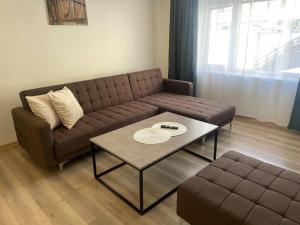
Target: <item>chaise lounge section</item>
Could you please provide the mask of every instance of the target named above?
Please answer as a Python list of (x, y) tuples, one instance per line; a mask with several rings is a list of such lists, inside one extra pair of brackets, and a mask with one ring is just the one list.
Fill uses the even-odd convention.
[(221, 126), (231, 123), (235, 114), (235, 107), (219, 102), (196, 97), (192, 97), (193, 89), (192, 83), (183, 81), (163, 80), (161, 75), (160, 70), (153, 70), (151, 71), (143, 71), (129, 74), (129, 81), (130, 81), (134, 97), (138, 101), (159, 107), (160, 111), (163, 112), (167, 111), (209, 123)]
[[(168, 111), (207, 122), (222, 126), (232, 121), (235, 114), (235, 108), (227, 104), (206, 100), (200, 98), (192, 97), (193, 89), (192, 83), (184, 81), (180, 81), (163, 79), (159, 69), (154, 69), (138, 72), (96, 79), (52, 86), (22, 91), (20, 95), (23, 107), (19, 107), (12, 110), (12, 114), (18, 141), (21, 146), (38, 162), (48, 167), (58, 165), (90, 151), (89, 139), (93, 137), (127, 125), (153, 116), (165, 111)], [(63, 88), (64, 86), (68, 87), (73, 93), (84, 111), (84, 117), (79, 120), (71, 130), (63, 126), (59, 126), (52, 131), (49, 124), (45, 121), (32, 113), (25, 97), (45, 94), (52, 90), (55, 91)]]

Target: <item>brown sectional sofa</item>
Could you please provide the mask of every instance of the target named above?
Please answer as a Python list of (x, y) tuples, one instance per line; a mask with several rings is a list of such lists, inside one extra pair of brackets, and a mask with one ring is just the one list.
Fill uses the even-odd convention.
[[(152, 69), (133, 73), (77, 82), (22, 91), (20, 95), (23, 107), (19, 107), (12, 110), (12, 114), (18, 141), (21, 146), (35, 158), (35, 160), (46, 166), (52, 166), (57, 165), (89, 151), (89, 139), (95, 136), (150, 117), (164, 111), (169, 111), (193, 118), (212, 123), (221, 126), (231, 122), (235, 114), (235, 107), (226, 104), (192, 97), (193, 89), (192, 83), (188, 82), (163, 79), (159, 69)], [(40, 118), (33, 115), (27, 102), (25, 96), (31, 96), (43, 94), (63, 88), (65, 85), (73, 92), (84, 112), (84, 117), (79, 120), (72, 129), (68, 129), (63, 126), (58, 127), (51, 131), (49, 124)]]
[(221, 157), (206, 167), (193, 177), (189, 179), (178, 188), (177, 195), (177, 214), (188, 222), (193, 225), (293, 225), (300, 225), (300, 175), (298, 174), (233, 151), (229, 151)]

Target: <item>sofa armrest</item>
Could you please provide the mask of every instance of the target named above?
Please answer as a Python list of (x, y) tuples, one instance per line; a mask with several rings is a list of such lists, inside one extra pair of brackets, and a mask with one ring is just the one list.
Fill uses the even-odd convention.
[(12, 109), (12, 115), (13, 119), (18, 142), (29, 154), (31, 154), (33, 158), (41, 164), (48, 167), (53, 166), (57, 164), (53, 148), (53, 142), (52, 131), (49, 124), (44, 120), (36, 116), (31, 112), (21, 107)]
[(178, 80), (168, 79), (164, 79), (163, 81), (164, 89), (165, 91), (174, 93), (182, 95), (186, 95), (193, 96), (193, 83), (191, 82)]

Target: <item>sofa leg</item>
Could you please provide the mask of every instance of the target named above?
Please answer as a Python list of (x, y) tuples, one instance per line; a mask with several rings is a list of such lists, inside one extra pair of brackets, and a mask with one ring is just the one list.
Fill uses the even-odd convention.
[(230, 123), (230, 133), (232, 130), (232, 123)]
[(63, 172), (64, 168), (64, 163), (60, 163), (59, 166), (60, 173), (61, 172)]

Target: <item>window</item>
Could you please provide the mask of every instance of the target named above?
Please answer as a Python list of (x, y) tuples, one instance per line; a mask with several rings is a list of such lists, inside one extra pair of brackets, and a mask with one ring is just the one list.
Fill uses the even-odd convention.
[[(201, 36), (203, 45), (199, 48), (199, 57), (205, 69), (224, 70), (234, 72), (256, 72), (258, 71), (266, 75), (277, 73), (300, 73), (300, 0), (270, 0), (266, 1), (260, 0), (253, 1), (247, 0), (218, 0), (208, 1), (200, 0), (200, 9), (202, 6), (202, 15), (199, 24), (199, 36)], [(203, 32), (203, 27), (206, 27), (206, 32)]]
[(227, 8), (215, 9), (211, 10), (210, 23), (209, 37), (210, 37), (209, 41), (208, 62), (209, 64), (213, 64), (226, 65), (228, 60), (231, 25), (232, 21), (231, 22), (232, 14), (232, 7), (225, 7)]

